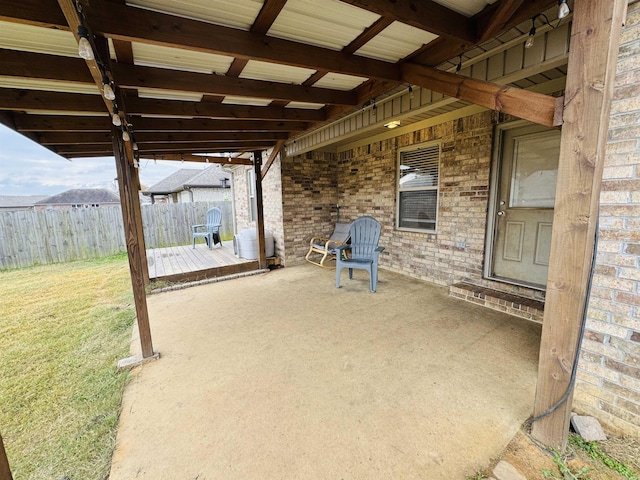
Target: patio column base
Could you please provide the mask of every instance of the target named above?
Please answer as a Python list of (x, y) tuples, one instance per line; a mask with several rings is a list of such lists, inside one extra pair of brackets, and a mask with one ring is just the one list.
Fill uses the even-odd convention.
[(159, 352), (155, 351), (152, 356), (145, 358), (144, 359), (141, 355), (137, 355), (125, 358), (118, 361), (117, 366), (118, 369), (131, 369), (137, 366), (145, 364), (159, 359), (160, 357)]

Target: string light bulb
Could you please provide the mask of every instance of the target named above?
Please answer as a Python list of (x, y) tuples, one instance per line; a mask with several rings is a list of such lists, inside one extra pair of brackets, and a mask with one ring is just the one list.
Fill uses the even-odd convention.
[(138, 151), (139, 149), (138, 144), (134, 141), (132, 145), (132, 149), (135, 151)]
[(123, 141), (128, 142), (132, 139), (131, 138), (129, 132), (123, 125), (122, 136)]
[(415, 98), (414, 97), (414, 93), (413, 88), (414, 87), (410, 86), (408, 87), (409, 97), (411, 99)]
[(531, 29), (530, 30), (529, 35), (525, 43), (524, 48), (528, 49), (534, 46), (535, 40), (536, 29), (535, 24), (534, 25), (535, 20), (531, 20), (533, 24)]
[(117, 127), (121, 126), (122, 125), (122, 121), (119, 115), (119, 113), (116, 105), (115, 104), (113, 108), (112, 119), (112, 124)]
[(105, 99), (113, 101), (116, 97), (112, 87), (108, 78), (105, 74), (102, 78), (103, 84), (103, 95)]
[(79, 38), (78, 45), (78, 53), (80, 57), (86, 60), (94, 60), (95, 56), (94, 55), (93, 49), (89, 41), (89, 34), (88, 30), (84, 25), (80, 24), (78, 27), (78, 34)]
[(558, 3), (558, 19), (562, 19), (566, 17), (570, 14), (570, 9), (568, 5), (567, 4), (567, 0), (559, 0)]

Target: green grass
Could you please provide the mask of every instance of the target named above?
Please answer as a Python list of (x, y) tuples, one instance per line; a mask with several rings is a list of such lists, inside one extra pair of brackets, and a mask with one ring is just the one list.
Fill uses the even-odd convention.
[(585, 451), (591, 458), (602, 463), (628, 480), (640, 480), (640, 476), (636, 475), (629, 466), (611, 457), (601, 449), (597, 442), (584, 440), (581, 436), (574, 434), (569, 434), (569, 443), (575, 447)]
[(116, 360), (128, 356), (131, 328), (135, 314), (126, 254), (106, 259), (36, 267), (0, 273), (0, 427), (15, 480), (58, 480), (66, 476), (71, 480), (103, 480), (108, 476), (122, 394), (128, 375), (116, 369)]

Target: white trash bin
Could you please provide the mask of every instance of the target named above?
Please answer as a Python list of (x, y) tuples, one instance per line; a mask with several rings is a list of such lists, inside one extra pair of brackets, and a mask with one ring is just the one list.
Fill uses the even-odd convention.
[[(233, 240), (234, 252), (237, 257), (253, 260), (258, 259), (258, 242), (256, 229), (252, 228), (242, 230), (235, 235)], [(272, 233), (265, 229), (265, 246), (266, 256), (270, 257), (274, 256), (274, 239)]]

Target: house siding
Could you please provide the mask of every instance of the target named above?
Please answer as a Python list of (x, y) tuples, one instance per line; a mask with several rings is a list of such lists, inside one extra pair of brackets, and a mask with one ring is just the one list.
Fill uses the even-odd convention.
[(630, 2), (626, 24), (621, 39), (611, 112), (600, 201), (598, 253), (588, 311), (586, 330), (582, 345), (574, 404), (575, 410), (595, 416), (610, 429), (640, 439), (640, 187), (640, 69), (640, 2)]

